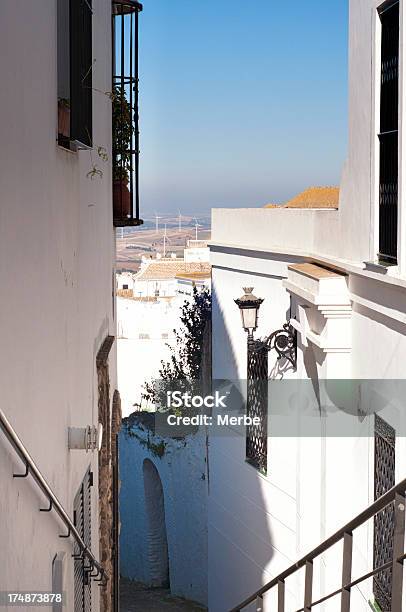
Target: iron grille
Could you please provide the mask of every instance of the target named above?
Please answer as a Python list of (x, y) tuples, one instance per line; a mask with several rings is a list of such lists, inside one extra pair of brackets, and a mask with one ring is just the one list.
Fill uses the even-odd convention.
[[(75, 497), (74, 504), (74, 523), (80, 535), (88, 548), (90, 549), (91, 545), (91, 487), (93, 483), (93, 475), (89, 468)], [(91, 586), (91, 580), (83, 558), (77, 546), (75, 544), (74, 553), (74, 612), (91, 612), (92, 607)]]
[(247, 425), (246, 432), (246, 460), (257, 469), (266, 475), (267, 469), (267, 425), (268, 403), (268, 350), (261, 341), (254, 341), (248, 345), (247, 392), (247, 416), (252, 418), (256, 417), (260, 418), (260, 426)]
[(139, 13), (142, 9), (142, 5), (134, 0), (113, 0), (112, 6), (113, 16), (113, 67), (112, 118), (113, 140), (113, 223), (117, 227), (140, 225), (142, 221), (139, 217), (139, 96), (138, 90), (139, 72), (138, 47), (138, 21)]
[(398, 195), (398, 147), (399, 53), (399, 3), (395, 2), (380, 12), (382, 28), (381, 57), (381, 90), (380, 113), (380, 174), (379, 197), (379, 258), (384, 262), (397, 264)]
[(58, 14), (58, 143), (66, 148), (76, 149), (92, 147), (92, 72), (93, 64), (92, 41), (92, 0), (58, 0), (57, 8)]
[[(394, 429), (387, 424), (383, 419), (375, 414), (375, 455), (374, 478), (375, 500), (381, 497), (395, 485), (395, 441), (396, 437)], [(374, 569), (392, 561), (395, 521), (394, 506), (392, 503), (374, 517)], [(390, 612), (391, 608), (392, 578), (392, 569), (387, 569), (374, 576), (373, 590), (375, 598), (383, 612)]]

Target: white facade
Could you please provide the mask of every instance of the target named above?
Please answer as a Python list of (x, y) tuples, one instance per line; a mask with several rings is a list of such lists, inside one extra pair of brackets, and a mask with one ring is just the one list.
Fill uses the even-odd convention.
[[(103, 163), (103, 178), (92, 180), (86, 177), (92, 164), (90, 151), (71, 152), (57, 146), (57, 79), (56, 2), (5, 0), (1, 4), (0, 37), (0, 62), (3, 85), (0, 94), (2, 151), (0, 169), (0, 330), (1, 336), (0, 377), (2, 393), (2, 409), (69, 515), (73, 519), (73, 500), (89, 466), (95, 475), (92, 489), (92, 551), (99, 558), (98, 452), (68, 451), (68, 427), (98, 426), (98, 394), (96, 356), (106, 336), (115, 336), (114, 277), (115, 243), (112, 218), (111, 175), (111, 103), (106, 95), (93, 93), (93, 134), (95, 142), (110, 152), (109, 161)], [(39, 509), (48, 505), (31, 478), (13, 478), (13, 473), (23, 473), (24, 467), (4, 435), (0, 431), (0, 591), (52, 591), (52, 562), (58, 553), (65, 553), (63, 587), (67, 597), (66, 610), (73, 610), (73, 580), (72, 539), (60, 539), (67, 531), (54, 512), (40, 514)], [(93, 85), (100, 91), (111, 91), (111, 0), (93, 0)], [(116, 360), (114, 344), (109, 357), (111, 392), (116, 388)], [(92, 583), (93, 610), (99, 609), (100, 587)]]
[[(122, 480), (120, 499), (122, 530), (120, 536), (121, 562), (121, 575), (148, 585), (160, 586), (159, 579), (167, 579), (171, 594), (186, 598), (207, 605), (207, 506), (208, 474), (206, 436), (204, 430), (195, 435), (189, 435), (185, 439), (161, 438), (138, 424), (136, 420), (131, 424), (124, 421), (120, 436), (120, 471)], [(150, 474), (145, 468), (147, 464), (154, 466), (161, 484), (151, 495)], [(160, 504), (164, 507), (158, 520), (154, 522), (154, 511)], [(153, 547), (153, 542), (158, 542), (157, 548)]]
[(210, 262), (210, 250), (208, 246), (207, 242), (199, 240), (188, 240), (187, 245), (184, 251), (184, 256), (185, 262)]
[(118, 381), (120, 390), (123, 416), (127, 416), (135, 410), (134, 404), (139, 405), (142, 401), (143, 386), (145, 382), (158, 377), (161, 361), (169, 358), (170, 354), (169, 346), (175, 346), (175, 335), (173, 330), (179, 326), (180, 308), (185, 299), (159, 300), (152, 302), (139, 301), (129, 298), (117, 297), (117, 321), (118, 331), (117, 348), (118, 370), (119, 374)]
[(127, 290), (132, 291), (134, 287), (134, 274), (130, 272), (124, 272), (120, 273), (117, 273), (116, 276), (117, 290), (120, 291)]
[[(246, 338), (234, 300), (242, 295), (242, 287), (255, 287), (254, 294), (265, 299), (260, 311), (258, 337), (266, 336), (291, 318), (298, 330), (298, 368), (288, 376), (309, 379), (316, 386), (321, 379), (405, 379), (406, 337), (406, 267), (405, 206), (404, 137), (405, 61), (403, 40), (405, 35), (404, 3), (400, 1), (400, 145), (398, 266), (384, 268), (367, 266), (364, 262), (375, 261), (378, 250), (378, 133), (380, 66), (380, 23), (375, 0), (350, 0), (350, 67), (349, 152), (342, 177), (339, 210), (257, 209), (213, 210), (211, 260), (213, 267), (213, 379), (246, 378)], [(245, 462), (245, 431), (233, 436), (213, 437), (210, 442), (209, 549), (209, 612), (222, 612), (243, 600), (330, 535), (374, 501), (374, 454), (373, 417), (359, 419), (352, 435), (338, 437), (323, 431), (320, 418), (320, 437), (272, 436), (272, 419), (268, 440), (268, 468), (266, 477)], [(381, 389), (385, 401), (379, 407), (379, 415), (397, 430), (395, 474), (396, 482), (406, 477), (406, 457), (404, 404)], [(313, 600), (340, 586), (342, 550), (337, 547), (314, 567)], [(371, 521), (354, 535), (353, 578), (372, 569), (373, 526)], [(371, 580), (352, 590), (353, 610), (366, 610), (373, 597)], [(303, 593), (294, 579), (286, 583), (287, 610), (303, 606)], [(360, 398), (360, 409), (370, 411), (373, 404), (371, 397)], [(270, 377), (275, 376), (276, 356), (270, 353)], [(312, 272), (299, 266), (305, 263), (318, 265)], [(337, 610), (337, 599), (323, 609)], [(271, 609), (272, 599), (265, 599), (265, 610)]]

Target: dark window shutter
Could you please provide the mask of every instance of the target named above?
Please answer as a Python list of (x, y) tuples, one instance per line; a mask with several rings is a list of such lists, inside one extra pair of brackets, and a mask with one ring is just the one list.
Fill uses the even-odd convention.
[(71, 99), (71, 140), (79, 147), (92, 147), (92, 72), (93, 64), (92, 41), (92, 0), (70, 0), (70, 77)]
[(399, 99), (398, 95), (399, 81), (399, 3), (396, 2), (385, 7), (380, 13), (382, 28), (381, 57), (381, 89), (380, 112), (380, 131), (379, 135), (380, 149), (379, 209), (379, 257), (381, 261), (391, 264), (397, 264), (398, 203), (398, 113)]

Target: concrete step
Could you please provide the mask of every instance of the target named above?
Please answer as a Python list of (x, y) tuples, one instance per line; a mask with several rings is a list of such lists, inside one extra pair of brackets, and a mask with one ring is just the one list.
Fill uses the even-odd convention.
[(120, 612), (201, 612), (208, 609), (196, 603), (177, 597), (171, 595), (169, 589), (151, 589), (140, 583), (135, 582), (122, 578), (120, 582)]

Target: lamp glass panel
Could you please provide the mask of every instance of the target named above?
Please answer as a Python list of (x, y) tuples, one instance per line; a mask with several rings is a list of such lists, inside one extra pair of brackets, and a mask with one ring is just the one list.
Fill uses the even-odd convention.
[(256, 329), (257, 325), (257, 321), (258, 309), (256, 308), (242, 308), (241, 311), (243, 326), (246, 329)]

